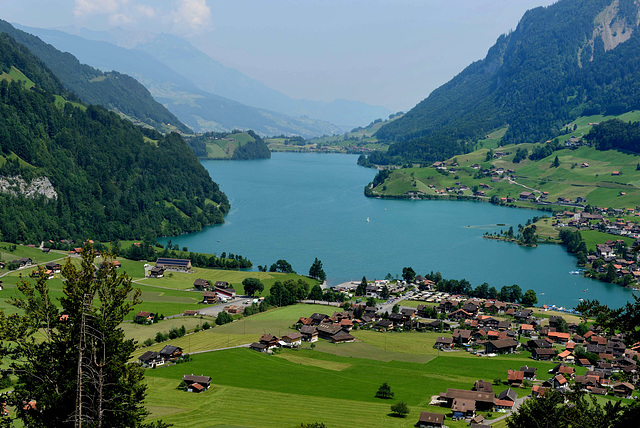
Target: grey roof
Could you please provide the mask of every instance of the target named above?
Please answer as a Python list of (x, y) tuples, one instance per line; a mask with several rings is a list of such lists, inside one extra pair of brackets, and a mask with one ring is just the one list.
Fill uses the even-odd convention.
[(176, 350), (180, 350), (181, 352), (181, 348), (176, 346), (171, 345), (167, 345), (160, 351), (160, 355), (164, 356), (165, 355), (169, 355), (173, 354)]
[(517, 394), (513, 389), (509, 388), (500, 393), (497, 398), (500, 400), (508, 399), (515, 402), (517, 398)]

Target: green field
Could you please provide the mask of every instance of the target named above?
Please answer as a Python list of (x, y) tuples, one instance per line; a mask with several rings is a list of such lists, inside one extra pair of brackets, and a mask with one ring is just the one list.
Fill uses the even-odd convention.
[[(420, 411), (425, 410), (451, 414), (449, 409), (429, 406), (430, 397), (451, 388), (469, 389), (478, 378), (492, 380), (497, 377), (506, 378), (507, 370), (528, 363), (545, 372), (552, 364), (503, 358), (468, 358), (462, 363), (460, 359), (441, 355), (425, 364), (395, 361), (384, 362), (376, 360), (332, 355), (316, 350), (284, 350), (278, 355), (270, 356), (246, 349), (234, 349), (194, 355), (191, 362), (146, 371), (150, 391), (148, 400), (153, 417), (159, 417), (178, 426), (194, 426), (197, 421), (196, 414), (219, 425), (296, 427), (302, 422), (320, 421), (331, 427), (377, 427), (388, 426), (407, 427), (415, 425)], [(213, 386), (203, 394), (197, 395), (175, 391), (182, 375), (191, 373), (211, 376)], [(406, 419), (390, 417), (389, 405), (398, 400), (404, 400), (412, 410)], [(384, 382), (388, 382), (395, 395), (393, 400), (381, 400), (374, 397), (376, 390)], [(293, 419), (287, 411), (294, 402), (304, 406), (304, 410)], [(448, 419), (448, 426), (466, 426), (464, 422), (454, 423)], [(345, 412), (358, 414), (358, 418), (345, 418)], [(528, 394), (530, 390), (523, 388), (518, 391), (520, 396)], [(507, 387), (502, 385), (494, 388), (498, 392)], [(259, 412), (260, 418), (251, 417), (254, 412)], [(249, 396), (252, 404), (243, 405)], [(356, 344), (341, 344), (345, 348)], [(175, 401), (176, 393), (181, 398)]]
[(244, 294), (244, 289), (241, 282), (246, 278), (251, 277), (260, 279), (263, 283), (265, 287), (264, 291), (259, 295), (268, 295), (270, 287), (277, 281), (285, 281), (291, 279), (295, 280), (302, 279), (308, 283), (310, 287), (319, 282), (301, 275), (270, 272), (241, 271), (197, 268), (193, 268), (193, 273), (167, 272), (163, 278), (149, 278), (138, 281), (141, 284), (174, 289), (183, 290), (192, 289), (195, 279), (200, 278), (206, 279), (213, 284), (217, 281), (225, 281), (232, 285), (237, 294)]

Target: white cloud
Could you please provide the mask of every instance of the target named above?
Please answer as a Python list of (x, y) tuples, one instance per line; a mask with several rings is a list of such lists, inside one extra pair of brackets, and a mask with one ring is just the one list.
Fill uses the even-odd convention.
[(210, 24), (211, 16), (211, 10), (207, 5), (205, 0), (178, 0), (174, 14), (174, 23), (180, 27), (187, 27), (188, 30), (199, 30), (205, 28)]
[(148, 18), (152, 18), (156, 16), (156, 12), (154, 8), (148, 5), (138, 5), (135, 7), (138, 13)]
[[(105, 14), (113, 14), (119, 10), (121, 1), (117, 0), (75, 0), (75, 6), (73, 12), (76, 16), (84, 15)], [(128, 3), (125, 1), (121, 3)]]

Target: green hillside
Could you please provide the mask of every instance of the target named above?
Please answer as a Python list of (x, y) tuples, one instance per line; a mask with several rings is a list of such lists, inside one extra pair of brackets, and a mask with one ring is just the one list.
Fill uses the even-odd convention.
[(66, 88), (72, 91), (86, 103), (91, 104), (101, 105), (138, 124), (144, 124), (157, 129), (162, 132), (190, 132), (190, 130), (162, 105), (156, 101), (145, 87), (132, 77), (113, 71), (106, 73), (89, 66), (82, 64), (71, 54), (62, 52), (38, 38), (15, 28), (6, 21), (0, 20), (0, 31), (9, 34), (18, 42), (24, 45), (50, 68)]
[[(5, 181), (0, 198), (0, 234), (3, 239), (14, 242), (39, 242), (46, 239), (85, 238), (108, 240), (175, 234), (198, 230), (206, 225), (221, 222), (229, 207), (227, 199), (177, 133), (163, 136), (156, 131), (138, 127), (99, 106), (81, 106), (77, 103), (64, 101), (66, 97), (74, 98), (36, 57), (6, 34), (0, 34), (0, 69), (4, 75), (13, 77), (0, 79), (0, 177)], [(20, 73), (36, 85), (27, 90)]]
[[(379, 174), (374, 181), (374, 186), (367, 190), (367, 195), (379, 197), (410, 198), (462, 198), (477, 199), (512, 205), (558, 210), (566, 210), (567, 204), (553, 205), (536, 204), (517, 200), (522, 191), (533, 191), (543, 203), (556, 204), (559, 198), (571, 199), (569, 206), (577, 205), (579, 197), (586, 199), (579, 204), (613, 208), (634, 208), (640, 205), (640, 171), (638, 167), (640, 155), (633, 153), (615, 150), (600, 150), (585, 145), (566, 149), (565, 144), (573, 134), (569, 134), (557, 139), (558, 149), (540, 159), (534, 160), (527, 158), (514, 162), (519, 151), (526, 150), (529, 156), (536, 150), (544, 148), (546, 143), (523, 143), (518, 145), (510, 144), (495, 148), (488, 139), (479, 144), (487, 146), (467, 154), (456, 156), (445, 161), (446, 168), (424, 167), (405, 168)], [(576, 126), (575, 135), (588, 134), (592, 127), (589, 123), (607, 119), (601, 116), (581, 117), (571, 124)], [(629, 120), (638, 120), (640, 112), (631, 112), (618, 117)], [(500, 201), (500, 198), (514, 198), (513, 202)], [(558, 167), (553, 166), (556, 156), (559, 163)], [(474, 191), (484, 191), (482, 195), (474, 195)], [(497, 152), (503, 152), (504, 156), (495, 157)], [(501, 168), (505, 173), (497, 173)]]
[(267, 145), (260, 136), (251, 130), (246, 132), (236, 131), (230, 133), (210, 132), (194, 136), (186, 136), (185, 138), (188, 145), (199, 158), (206, 159), (226, 159), (235, 160), (266, 159), (270, 158), (271, 153)]
[(539, 7), (526, 12), (514, 32), (501, 36), (483, 59), (472, 64), (446, 84), (437, 89), (400, 119), (384, 126), (375, 134), (379, 140), (392, 143), (387, 153), (373, 153), (368, 162), (379, 164), (397, 164), (409, 161), (429, 163), (472, 151), (487, 134), (502, 128), (507, 128), (502, 140), (504, 144), (536, 143), (564, 133), (567, 123), (581, 116), (620, 113), (640, 108), (640, 35), (637, 18), (640, 5), (632, 0), (561, 0), (547, 7)]

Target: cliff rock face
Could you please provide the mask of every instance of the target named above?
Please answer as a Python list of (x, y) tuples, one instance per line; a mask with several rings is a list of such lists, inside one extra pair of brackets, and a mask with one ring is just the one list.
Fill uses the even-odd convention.
[(0, 177), (0, 192), (3, 193), (15, 195), (21, 195), (32, 199), (39, 195), (41, 195), (48, 199), (58, 199), (58, 195), (48, 177), (41, 177), (33, 179), (29, 184), (20, 176)]

